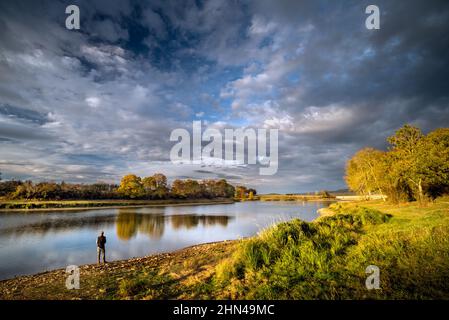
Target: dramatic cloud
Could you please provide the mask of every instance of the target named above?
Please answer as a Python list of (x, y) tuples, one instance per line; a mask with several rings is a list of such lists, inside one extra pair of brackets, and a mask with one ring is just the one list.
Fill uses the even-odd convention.
[[(449, 3), (445, 1), (377, 1), (381, 14), (381, 30), (366, 30), (365, 25), (367, 1), (217, 1), (76, 1), (81, 10), (81, 29), (77, 31), (65, 29), (65, 8), (71, 1), (1, 1), (0, 6), (0, 168), (3, 178), (88, 182), (101, 181), (117, 182), (121, 175), (131, 172), (144, 176), (160, 171), (172, 179), (179, 177), (206, 178), (220, 177), (252, 186), (263, 192), (297, 192), (342, 188), (345, 161), (362, 146), (385, 147), (385, 138), (405, 123), (416, 124), (426, 131), (449, 124), (449, 32)], [(279, 170), (275, 176), (260, 176), (256, 166), (219, 165), (212, 157), (197, 165), (174, 165), (169, 160), (171, 130), (178, 128), (191, 129), (193, 120), (203, 120), (203, 128), (279, 128)]]

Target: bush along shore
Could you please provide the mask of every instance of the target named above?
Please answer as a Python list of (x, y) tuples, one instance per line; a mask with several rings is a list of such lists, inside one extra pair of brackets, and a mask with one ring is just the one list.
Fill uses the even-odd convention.
[[(20, 277), (0, 282), (0, 299), (170, 299), (174, 298), (193, 299), (449, 299), (449, 198), (445, 197), (425, 206), (414, 203), (394, 205), (379, 201), (332, 204), (329, 209), (333, 212), (308, 223), (297, 219), (275, 225), (248, 239), (195, 246), (172, 253), (112, 263), (101, 266), (90, 265), (81, 267), (81, 286), (79, 290), (66, 290), (64, 269), (31, 276)], [(365, 284), (367, 276), (366, 270), (372, 264), (380, 269), (380, 289), (368, 290)]]

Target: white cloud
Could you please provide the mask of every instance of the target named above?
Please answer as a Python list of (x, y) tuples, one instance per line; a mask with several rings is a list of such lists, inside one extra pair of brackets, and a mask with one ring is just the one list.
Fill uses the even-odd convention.
[(251, 25), (249, 29), (250, 34), (259, 35), (265, 36), (273, 32), (276, 28), (277, 24), (272, 21), (268, 21), (264, 18), (260, 16), (256, 15), (252, 18), (252, 20)]
[(351, 108), (335, 105), (330, 105), (325, 107), (309, 107), (305, 109), (303, 113), (298, 116), (295, 127), (295, 131), (303, 133), (310, 133), (326, 131), (331, 132), (349, 126), (355, 119)]
[(87, 97), (85, 100), (90, 107), (95, 108), (99, 107), (101, 103), (101, 99), (98, 97)]

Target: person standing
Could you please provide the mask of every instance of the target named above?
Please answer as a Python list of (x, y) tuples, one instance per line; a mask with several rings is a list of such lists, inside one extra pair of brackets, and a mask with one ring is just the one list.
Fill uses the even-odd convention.
[(104, 232), (102, 231), (100, 236), (97, 239), (97, 250), (98, 260), (98, 264), (100, 264), (100, 257), (102, 256), (104, 265), (106, 262), (105, 255), (105, 251), (106, 237), (104, 236)]

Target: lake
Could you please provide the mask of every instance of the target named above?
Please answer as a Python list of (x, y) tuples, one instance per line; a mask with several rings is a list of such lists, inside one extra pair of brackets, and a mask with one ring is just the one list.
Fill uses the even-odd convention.
[(297, 218), (307, 221), (313, 221), (318, 215), (316, 210), (329, 204), (317, 202), (264, 202), (254, 201), (228, 204), (151, 207), (137, 208), (104, 209), (76, 211), (35, 212), (31, 213), (15, 212), (0, 212), (0, 279), (12, 278), (17, 275), (31, 274), (59, 268), (64, 268), (69, 265), (80, 265), (96, 262), (96, 239), (100, 231), (104, 231), (107, 238), (106, 256), (109, 261), (145, 256), (161, 252), (167, 252), (197, 244), (218, 241), (236, 239), (254, 235), (263, 228), (279, 222)]

